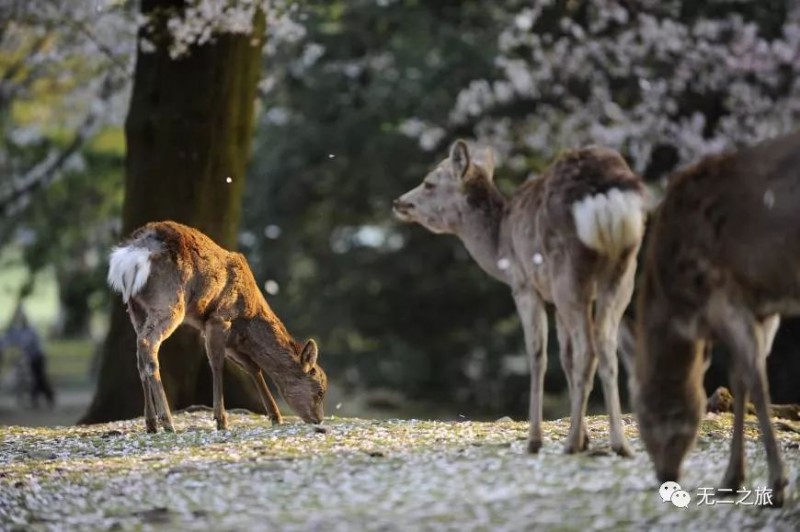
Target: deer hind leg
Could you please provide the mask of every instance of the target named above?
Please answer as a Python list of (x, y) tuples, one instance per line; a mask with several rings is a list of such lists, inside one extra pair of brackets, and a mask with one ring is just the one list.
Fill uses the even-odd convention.
[(547, 316), (544, 304), (540, 297), (529, 287), (522, 287), (514, 292), (514, 297), (524, 334), (526, 347), (530, 363), (530, 373), (531, 383), (529, 405), (529, 429), (528, 452), (537, 454), (542, 444), (542, 414), (543, 384), (547, 361), (546, 355), (547, 345)]
[(282, 417), (279, 408), (265, 381), (262, 371), (249, 357), (230, 351), (232, 359), (244, 369), (250, 376), (255, 384), (266, 412), (273, 424), (282, 424)]
[[(726, 341), (734, 357), (733, 366), (738, 375), (738, 379), (750, 393), (755, 407), (769, 468), (769, 481), (772, 491), (772, 501), (774, 506), (779, 507), (783, 505), (785, 488), (787, 481), (774, 430), (771, 424), (769, 406), (770, 400), (766, 369), (766, 360), (767, 350), (771, 348), (772, 340), (777, 330), (777, 316), (771, 317), (760, 323), (746, 311), (725, 303), (721, 310), (715, 329), (718, 335)], [(735, 397), (735, 405), (742, 409), (741, 418), (744, 414), (744, 404), (738, 404), (746, 395), (740, 392), (742, 399)], [(734, 433), (733, 444), (742, 436)], [(737, 464), (730, 467), (736, 472)], [(731, 462), (738, 458), (732, 454)], [(738, 428), (735, 418), (734, 430)], [(732, 446), (732, 451), (739, 451)], [(742, 475), (744, 467), (742, 458)]]
[(571, 454), (585, 450), (587, 444), (585, 437), (587, 430), (585, 424), (585, 412), (597, 365), (597, 353), (593, 331), (592, 308), (587, 288), (577, 283), (568, 274), (555, 279), (553, 295), (557, 313), (562, 323), (568, 331), (572, 356), (570, 406), (571, 425), (564, 449), (566, 453)]
[(734, 403), (733, 409), (734, 419), (729, 462), (722, 483), (722, 487), (736, 491), (742, 486), (746, 476), (745, 467), (743, 433), (744, 425), (745, 407), (747, 399), (747, 389), (741, 377), (741, 370), (735, 367), (734, 361), (730, 374), (730, 384), (733, 395)]
[(618, 380), (618, 358), (617, 353), (620, 323), (623, 315), (632, 295), (635, 267), (633, 260), (618, 281), (611, 283), (602, 290), (596, 302), (595, 323), (594, 334), (599, 357), (599, 371), (609, 422), (610, 443), (613, 451), (622, 457), (629, 457), (633, 455), (623, 430)]
[(205, 346), (212, 372), (213, 390), (213, 414), (216, 421), (217, 430), (228, 430), (228, 421), (224, 406), (223, 380), (226, 345), (230, 328), (230, 322), (221, 319), (213, 318), (206, 322), (204, 333), (205, 337)]
[[(142, 376), (141, 381), (143, 390), (144, 404), (144, 414), (147, 433), (157, 433), (157, 419), (153, 402), (153, 398), (148, 384)], [(128, 313), (138, 338), (145, 322), (146, 316), (135, 300), (131, 300), (128, 305)], [(140, 377), (142, 374), (142, 368), (140, 363), (139, 367)]]
[(161, 345), (175, 330), (182, 323), (184, 316), (184, 310), (182, 302), (176, 302), (167, 314), (148, 314), (138, 335), (138, 344), (137, 348), (138, 368), (145, 392), (146, 401), (149, 393), (154, 413), (164, 429), (169, 432), (174, 432), (173, 421), (161, 378), (158, 359), (158, 353)]
[[(555, 313), (557, 336), (559, 344), (559, 356), (562, 368), (566, 378), (568, 386), (568, 392), (570, 398), (576, 393), (573, 388), (572, 375), (573, 370), (572, 349), (569, 336), (569, 332), (559, 315)], [(588, 445), (590, 441), (588, 430), (585, 430), (583, 436), (585, 445)]]

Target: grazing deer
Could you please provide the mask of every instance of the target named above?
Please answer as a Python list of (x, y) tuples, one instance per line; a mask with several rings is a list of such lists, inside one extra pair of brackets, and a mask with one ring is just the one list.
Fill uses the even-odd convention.
[(786, 479), (775, 435), (769, 419), (769, 395), (765, 364), (781, 315), (800, 314), (800, 132), (736, 152), (709, 157), (673, 176), (652, 226), (646, 253), (643, 281), (637, 307), (637, 348), (633, 391), (641, 435), (654, 464), (659, 482), (678, 480), (683, 459), (694, 443), (706, 406), (706, 396), (703, 389), (704, 347), (710, 340), (724, 342), (731, 351), (731, 386), (734, 398), (734, 423), (730, 458), (722, 487), (738, 489), (745, 478), (743, 423), (748, 392), (753, 399), (767, 456), (774, 505), (782, 505)]
[(198, 230), (170, 221), (150, 223), (140, 228), (111, 252), (108, 282), (113, 289), (121, 293), (137, 335), (138, 368), (144, 392), (145, 418), (147, 432), (156, 432), (158, 419), (166, 431), (174, 431), (173, 422), (160, 376), (158, 358), (159, 346), (184, 322), (201, 331), (212, 371), (213, 385), (213, 409), (218, 431), (228, 428), (223, 399), (223, 368), (226, 355), (240, 365), (251, 377), (257, 388), (263, 404), (273, 423), (281, 423), (281, 414), (264, 379), (264, 373), (269, 375), (287, 402), (306, 423), (320, 423), (323, 418), (323, 398), (327, 389), (326, 375), (317, 363), (318, 349), (313, 339), (301, 344), (294, 340), (264, 298), (243, 255), (223, 249)]
[(543, 380), (546, 366), (547, 328), (546, 302), (554, 302), (561, 363), (567, 377), (571, 404), (571, 425), (564, 449), (568, 454), (585, 450), (588, 440), (584, 417), (599, 357), (599, 370), (609, 417), (611, 446), (616, 453), (627, 457), (631, 452), (622, 428), (617, 378), (617, 330), (623, 312), (631, 299), (637, 254), (643, 231), (643, 185), (616, 151), (594, 146), (565, 153), (540, 178), (524, 183), (508, 201), (493, 184), (493, 161), (491, 149), (470, 150), (465, 141), (454, 142), (449, 156), (424, 178), (423, 183), (394, 201), (393, 208), (398, 219), (418, 223), (435, 233), (449, 233), (458, 236), (474, 259), (491, 277), (510, 285), (523, 328), (531, 370), (529, 453), (536, 453), (541, 446)]

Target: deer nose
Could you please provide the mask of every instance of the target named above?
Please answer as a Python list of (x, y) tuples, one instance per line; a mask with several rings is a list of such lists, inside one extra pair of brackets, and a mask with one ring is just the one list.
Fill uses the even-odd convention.
[(408, 210), (413, 208), (413, 204), (406, 202), (405, 202), (400, 199), (395, 199), (392, 205), (395, 210)]

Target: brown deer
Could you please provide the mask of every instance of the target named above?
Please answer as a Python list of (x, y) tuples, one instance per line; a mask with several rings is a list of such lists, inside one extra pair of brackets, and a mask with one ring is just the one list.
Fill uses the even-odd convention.
[(223, 399), (223, 368), (226, 355), (249, 374), (256, 386), (263, 404), (273, 423), (281, 423), (281, 413), (264, 379), (264, 373), (269, 375), (286, 401), (306, 423), (320, 423), (323, 418), (323, 399), (327, 389), (326, 375), (317, 363), (318, 353), (316, 342), (309, 340), (303, 344), (295, 341), (266, 302), (243, 255), (223, 249), (198, 230), (170, 221), (150, 223), (133, 232), (131, 237), (111, 252), (108, 279), (110, 286), (121, 293), (137, 335), (138, 368), (144, 392), (145, 420), (147, 432), (156, 432), (158, 420), (166, 431), (174, 431), (173, 422), (160, 376), (158, 358), (159, 346), (184, 322), (203, 333), (213, 380), (213, 409), (218, 431), (228, 428)]
[(739, 489), (745, 477), (743, 430), (745, 408), (748, 392), (754, 403), (769, 466), (769, 479), (775, 505), (781, 506), (786, 479), (775, 435), (769, 419), (770, 401), (765, 364), (781, 315), (800, 314), (800, 132), (733, 153), (711, 156), (674, 175), (651, 227), (637, 309), (637, 350), (632, 390), (641, 434), (660, 482), (679, 480), (682, 461), (694, 442), (707, 405), (703, 387), (704, 347), (710, 340), (724, 343), (731, 351), (730, 382), (734, 399), (734, 421), (730, 460), (722, 483), (725, 488)]
[(531, 370), (529, 453), (536, 453), (542, 445), (542, 393), (546, 363), (547, 327), (546, 302), (554, 302), (561, 363), (567, 378), (570, 396), (571, 424), (565, 447), (567, 454), (585, 450), (588, 440), (584, 417), (598, 362), (609, 419), (611, 447), (623, 457), (632, 454), (622, 428), (617, 376), (617, 330), (623, 312), (631, 299), (637, 254), (643, 231), (644, 217), (643, 184), (617, 152), (597, 146), (566, 152), (540, 178), (524, 183), (508, 201), (493, 184), (493, 157), (490, 149), (470, 149), (464, 141), (454, 142), (449, 156), (426, 176), (423, 183), (394, 201), (394, 212), (401, 220), (418, 223), (436, 233), (449, 233), (458, 236), (477, 263), (490, 275), (511, 287), (523, 329)]

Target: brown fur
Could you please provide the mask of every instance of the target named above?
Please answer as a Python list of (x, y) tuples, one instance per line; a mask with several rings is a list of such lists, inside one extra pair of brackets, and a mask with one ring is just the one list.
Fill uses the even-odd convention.
[(678, 479), (683, 459), (692, 446), (705, 408), (703, 385), (703, 346), (712, 339), (724, 342), (732, 352), (731, 382), (735, 415), (731, 459), (723, 482), (725, 487), (738, 488), (744, 478), (743, 425), (746, 397), (749, 392), (755, 405), (770, 466), (770, 478), (775, 504), (782, 504), (785, 477), (769, 416), (769, 394), (764, 365), (781, 315), (800, 314), (800, 134), (792, 134), (739, 152), (709, 157), (677, 174), (672, 180), (651, 230), (637, 315), (640, 345), (636, 363), (637, 412), (642, 435), (661, 481)]
[(198, 230), (170, 221), (150, 223), (138, 229), (120, 247), (130, 246), (150, 250), (151, 271), (144, 287), (129, 300), (129, 313), (138, 337), (139, 367), (145, 394), (145, 414), (148, 431), (155, 431), (157, 414), (166, 429), (172, 430), (171, 418), (158, 371), (158, 347), (182, 323), (187, 323), (203, 333), (214, 379), (214, 414), (219, 430), (227, 427), (222, 394), (222, 368), (226, 356), (238, 363), (250, 374), (261, 396), (264, 406), (274, 423), (281, 423), (281, 414), (264, 380), (264, 374), (268, 374), (289, 404), (306, 422), (318, 423), (323, 419), (322, 402), (327, 386), (326, 375), (316, 362), (317, 348), (312, 340), (302, 344), (295, 341), (266, 302), (243, 255), (223, 249)]
[(475, 260), (487, 273), (511, 287), (525, 335), (526, 348), (531, 361), (531, 392), (529, 450), (536, 453), (543, 442), (541, 433), (543, 378), (546, 362), (547, 328), (546, 302), (554, 302), (562, 363), (569, 383), (571, 402), (571, 428), (565, 448), (568, 453), (583, 450), (587, 442), (584, 414), (598, 361), (610, 418), (611, 442), (615, 451), (625, 456), (631, 453), (622, 430), (617, 381), (616, 337), (619, 320), (630, 299), (639, 240), (632, 242), (620, 257), (612, 258), (590, 248), (578, 237), (572, 205), (585, 198), (614, 189), (642, 194), (642, 184), (616, 152), (598, 146), (567, 152), (539, 178), (522, 184), (509, 201), (499, 192), (492, 181), (493, 163), (490, 150), (469, 149), (461, 140), (454, 144), (449, 157), (426, 176), (422, 184), (396, 200), (393, 209), (400, 219), (419, 223), (434, 232), (455, 234), (461, 239)]

